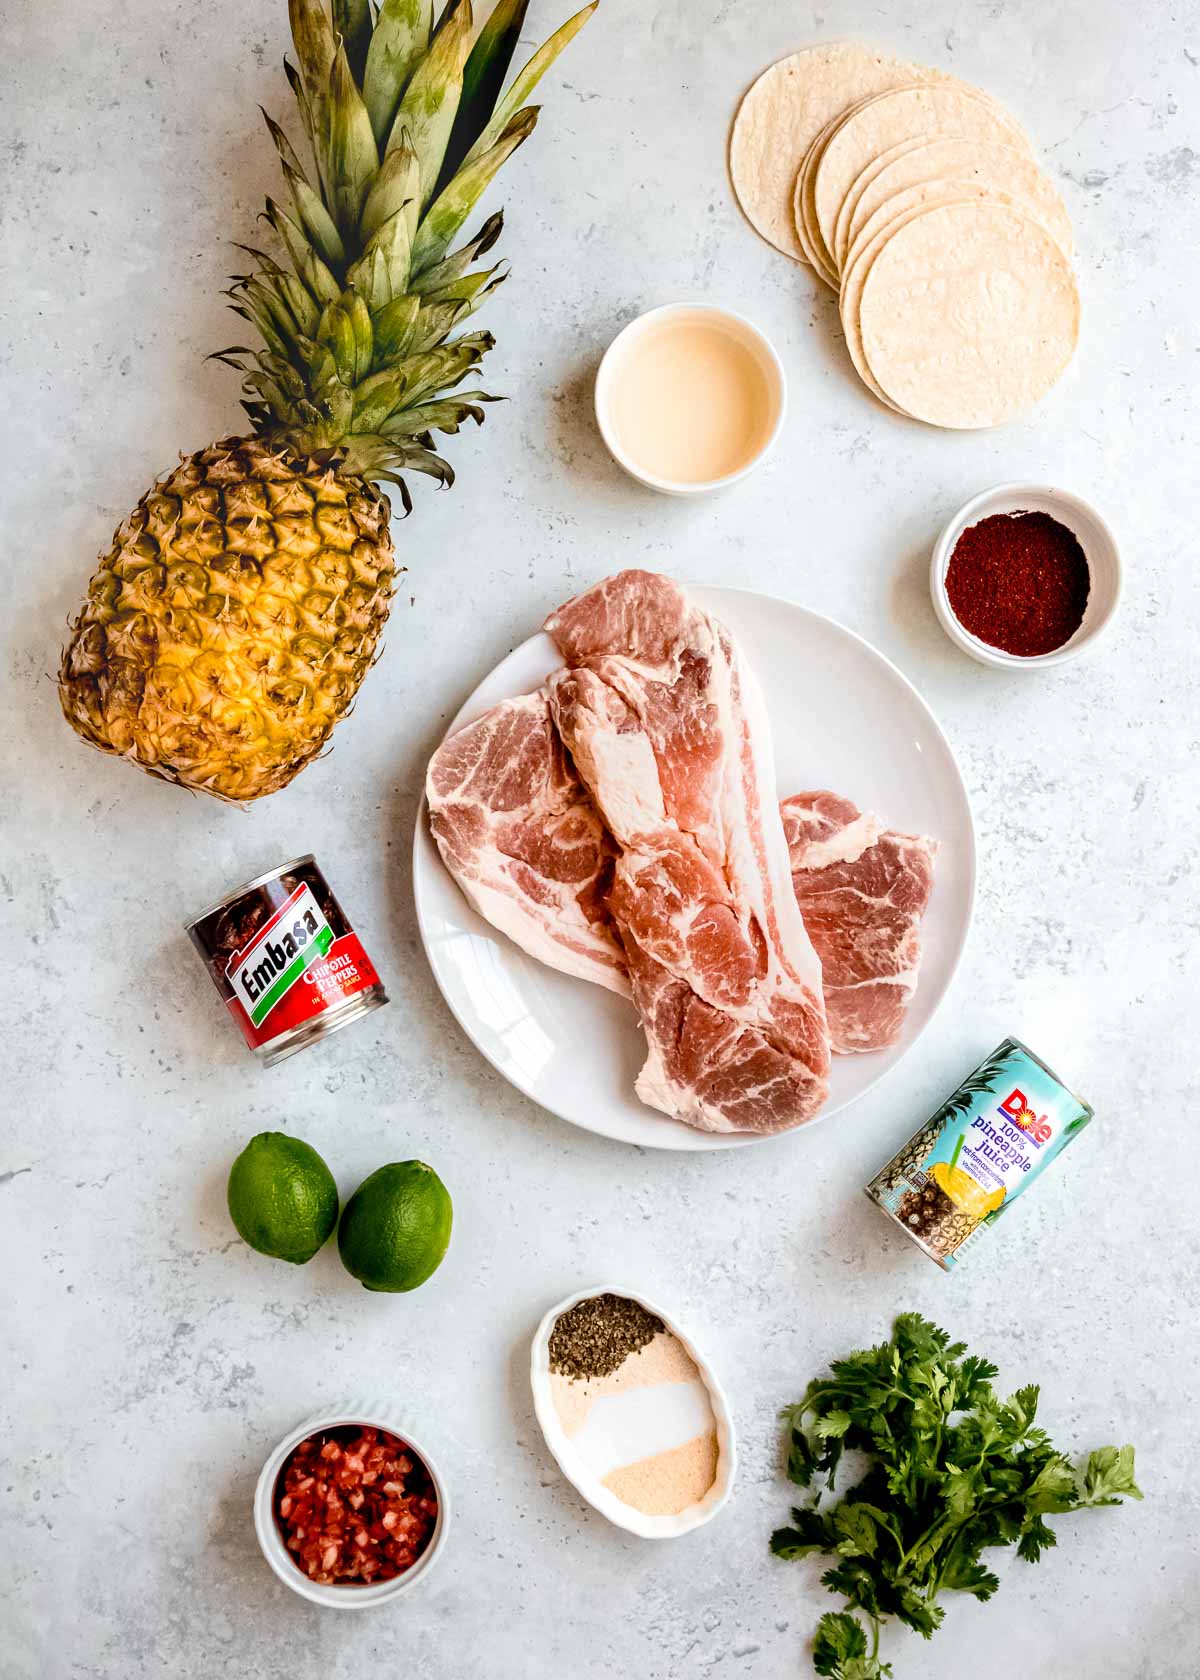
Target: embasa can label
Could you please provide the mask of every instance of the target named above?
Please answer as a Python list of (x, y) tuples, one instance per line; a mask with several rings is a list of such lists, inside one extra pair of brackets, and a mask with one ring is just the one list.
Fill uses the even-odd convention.
[(258, 1027), (311, 966), (327, 955), (333, 943), (333, 931), (307, 885), (301, 885), (285, 902), (247, 948), (232, 959), (226, 971), (229, 984), (253, 1026)]
[(387, 1002), (378, 973), (311, 854), (305, 854), (231, 891), (187, 925), (188, 934), (249, 1047), (268, 1067)]
[[(353, 930), (336, 938), (306, 887), (293, 898), (306, 894), (311, 903), (304, 915), (291, 899), (226, 973), (234, 994), (228, 1004), (250, 1047), (257, 1050), (379, 982), (376, 969)], [(308, 915), (317, 921), (316, 931), (310, 933)]]
[(952, 1267), (972, 1239), (992, 1225), (1048, 1166), (1092, 1118), (1092, 1109), (1059, 1081), (1047, 1065), (1017, 1041), (1009, 1038), (966, 1080), (908, 1145), (871, 1182), (866, 1191), (927, 1253), (946, 1269)]

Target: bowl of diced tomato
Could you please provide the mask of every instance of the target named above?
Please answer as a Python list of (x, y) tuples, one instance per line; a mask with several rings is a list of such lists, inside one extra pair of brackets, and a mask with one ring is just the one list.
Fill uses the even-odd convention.
[(450, 1513), (445, 1487), (429, 1455), (384, 1409), (373, 1406), (312, 1417), (280, 1441), (263, 1466), (254, 1495), (254, 1527), (266, 1560), (283, 1583), (313, 1603), (336, 1608), (365, 1608), (399, 1597), (426, 1576), (444, 1546)]

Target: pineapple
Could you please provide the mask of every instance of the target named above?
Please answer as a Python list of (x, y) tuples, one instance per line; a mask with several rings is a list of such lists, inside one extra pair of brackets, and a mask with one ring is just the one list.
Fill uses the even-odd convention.
[(494, 344), (490, 333), (458, 330), (506, 274), (502, 266), (474, 267), (502, 232), (497, 213), (456, 251), (452, 244), (494, 174), (532, 131), (539, 113), (525, 102), (536, 83), (595, 10), (594, 0), (559, 29), (503, 91), (529, 0), (501, 0), (477, 34), (469, 0), (448, 0), (435, 23), (432, 0), (330, 0), (288, 0), (297, 67), (284, 60), (313, 165), (307, 169), (279, 125), (266, 118), (287, 185), (287, 207), (269, 198), (265, 215), (278, 241), (278, 256), (246, 246), (254, 267), (230, 288), (232, 308), (263, 340), (261, 348), (232, 347), (215, 355), (240, 373), (252, 435), (224, 439), (185, 458), (152, 487), (116, 533), (94, 576), (63, 655), (58, 689), (65, 718), (84, 740), (167, 780), (240, 803), (281, 789), (321, 751), (375, 658), (397, 571), (383, 482), (396, 486), (406, 513), (412, 508), (405, 473), (423, 473), (448, 487), (454, 476), (432, 438), (483, 418), (484, 391), (457, 389)]
[(877, 1176), (884, 1189), (893, 1191), (906, 1182), (922, 1186), (924, 1182), (924, 1169), (929, 1156), (946, 1126), (966, 1113), (977, 1096), (991, 1093), (996, 1080), (1008, 1065), (1011, 1053), (1006, 1046), (1002, 1046), (967, 1078), (921, 1129)]
[(978, 1221), (983, 1221), (1002, 1206), (1006, 1197), (1006, 1188), (1003, 1184), (990, 1191), (961, 1166), (939, 1161), (931, 1169), (930, 1178), (940, 1187), (955, 1206)]
[(940, 1185), (930, 1181), (923, 1189), (910, 1190), (900, 1199), (895, 1216), (928, 1248), (938, 1255), (945, 1256), (953, 1252), (978, 1228), (979, 1220), (955, 1204)]
[(882, 1171), (879, 1177), (884, 1187), (889, 1190), (895, 1190), (903, 1183), (913, 1181), (914, 1174), (923, 1177), (924, 1166), (937, 1141), (946, 1122), (946, 1115), (940, 1110)]

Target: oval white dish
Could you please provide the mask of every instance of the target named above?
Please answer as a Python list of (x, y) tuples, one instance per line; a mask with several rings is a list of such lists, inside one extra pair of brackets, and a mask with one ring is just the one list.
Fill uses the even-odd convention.
[[(370, 1400), (314, 1415), (298, 1425), (280, 1441), (268, 1457), (258, 1478), (253, 1501), (253, 1518), (256, 1535), (264, 1557), (281, 1582), (303, 1597), (320, 1606), (342, 1609), (366, 1609), (401, 1596), (426, 1577), (443, 1550), (450, 1521), (450, 1505), (446, 1485), (430, 1455), (397, 1418), (389, 1402)], [(296, 1564), (284, 1543), (274, 1512), (275, 1487), (286, 1458), (302, 1442), (319, 1431), (348, 1425), (369, 1426), (384, 1430), (404, 1441), (427, 1468), (438, 1497), (438, 1518), (429, 1544), (413, 1566), (403, 1574), (375, 1585), (331, 1584), (312, 1581)]]
[[(1077, 496), (1053, 486), (1014, 482), (995, 486), (976, 495), (956, 512), (943, 530), (932, 552), (930, 576), (931, 597), (939, 623), (953, 642), (980, 663), (1007, 670), (1040, 669), (1060, 665), (1093, 648), (1112, 623), (1121, 599), (1123, 572), (1119, 549), (1112, 531), (1094, 508)], [(963, 626), (950, 606), (945, 574), (962, 531), (988, 517), (1022, 512), (1044, 512), (1072, 531), (1084, 552), (1090, 572), (1090, 590), (1084, 617), (1078, 629), (1063, 646), (1045, 654), (1030, 656), (1015, 655), (980, 640)]]
[[(736, 1450), (733, 1422), (723, 1389), (700, 1351), (668, 1313), (634, 1289), (612, 1284), (603, 1284), (576, 1292), (550, 1309), (539, 1324), (531, 1348), (531, 1385), (536, 1416), (550, 1451), (563, 1474), (576, 1490), (611, 1522), (645, 1539), (675, 1538), (711, 1520), (729, 1499), (736, 1471)], [(675, 1516), (646, 1515), (618, 1498), (589, 1470), (564, 1430), (552, 1399), (549, 1359), (549, 1340), (558, 1317), (582, 1301), (608, 1293), (632, 1300), (657, 1317), (679, 1341), (695, 1363), (709, 1398), (717, 1431), (718, 1459), (715, 1479), (705, 1498)]]

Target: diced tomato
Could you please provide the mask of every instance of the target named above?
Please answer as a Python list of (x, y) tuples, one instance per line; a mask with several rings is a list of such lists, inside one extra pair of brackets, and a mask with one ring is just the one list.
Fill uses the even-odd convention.
[(275, 1514), (283, 1539), (298, 1567), (315, 1582), (368, 1585), (392, 1579), (410, 1569), (429, 1544), (438, 1516), (437, 1496), (426, 1466), (406, 1444), (390, 1433), (370, 1427), (344, 1426), (306, 1439), (288, 1455), (276, 1485)]

